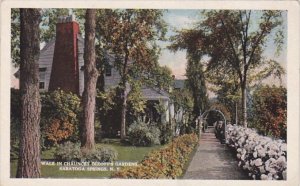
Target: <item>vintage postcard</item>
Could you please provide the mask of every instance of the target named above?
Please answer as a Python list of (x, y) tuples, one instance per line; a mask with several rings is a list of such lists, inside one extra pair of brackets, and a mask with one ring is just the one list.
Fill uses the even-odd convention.
[(83, 184), (96, 185), (102, 184), (109, 185), (139, 184), (154, 185), (266, 185), (299, 185), (299, 3), (294, 1), (131, 1), (72, 1), (68, 2), (48, 1), (1, 1), (1, 98), (1, 136), (0, 181), (1, 185)]

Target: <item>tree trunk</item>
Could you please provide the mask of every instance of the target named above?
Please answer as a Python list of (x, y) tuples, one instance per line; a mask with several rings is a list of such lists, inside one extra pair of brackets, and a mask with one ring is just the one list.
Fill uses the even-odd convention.
[(242, 107), (243, 119), (243, 123), (244, 127), (247, 127), (247, 95), (246, 88), (246, 84), (245, 82), (241, 84), (243, 85), (241, 87), (242, 93)]
[(238, 124), (238, 104), (236, 101), (235, 106), (235, 124), (239, 125)]
[(41, 176), (40, 151), (40, 117), (41, 107), (39, 89), (39, 71), (38, 62), (40, 50), (39, 41), (39, 25), (41, 18), (40, 13), (38, 9), (20, 9), (20, 55), (21, 59), (20, 70), (20, 81), (21, 103), (21, 128), (20, 147), (17, 172), (17, 178), (37, 178)]
[(98, 75), (98, 72), (96, 68), (95, 57), (95, 29), (96, 9), (87, 9), (85, 17), (86, 20), (85, 25), (85, 37), (84, 60), (84, 68), (85, 66), (84, 75), (85, 79), (84, 80), (84, 90), (82, 99), (83, 111), (83, 122), (81, 138), (81, 146), (85, 149), (90, 150), (94, 148), (94, 129), (95, 107), (96, 87)]
[(120, 130), (121, 135), (120, 133), (121, 136), (120, 136), (122, 140), (124, 140), (126, 136), (126, 119), (127, 103), (127, 99), (126, 90), (124, 89), (122, 93), (122, 101), (121, 116), (121, 132)]
[(130, 90), (130, 86), (127, 81), (128, 81), (125, 77), (122, 81), (122, 90), (121, 95), (122, 99), (121, 112), (121, 127), (120, 136), (122, 140), (124, 140), (126, 136), (126, 120), (127, 104), (127, 100), (128, 94)]

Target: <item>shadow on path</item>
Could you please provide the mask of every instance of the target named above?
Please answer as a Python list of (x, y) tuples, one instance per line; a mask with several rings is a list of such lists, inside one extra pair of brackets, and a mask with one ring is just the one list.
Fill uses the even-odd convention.
[(214, 180), (248, 180), (250, 179), (246, 173), (242, 169), (238, 167), (238, 163), (234, 155), (226, 145), (220, 143), (218, 139), (216, 139), (214, 134), (211, 130), (209, 133), (203, 133), (200, 140), (200, 144), (183, 178), (184, 179), (200, 179), (209, 180), (207, 179)]

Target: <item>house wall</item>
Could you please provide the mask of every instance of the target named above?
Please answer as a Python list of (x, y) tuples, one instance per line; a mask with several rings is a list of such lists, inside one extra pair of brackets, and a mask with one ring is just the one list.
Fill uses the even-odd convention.
[(111, 70), (111, 76), (106, 76), (106, 75), (104, 76), (105, 84), (105, 90), (109, 89), (110, 88), (114, 87), (118, 85), (121, 79), (121, 77), (117, 69), (113, 68)]
[(40, 83), (41, 81), (45, 82), (45, 87), (42, 89), (39, 90), (44, 91), (48, 91), (49, 84), (52, 67), (53, 55), (54, 54), (55, 40), (51, 40), (43, 49), (40, 54), (39, 59), (39, 68), (46, 68), (45, 75), (45, 79), (40, 79)]
[(78, 45), (78, 57), (79, 73), (79, 94), (82, 95), (84, 90), (84, 68), (83, 70), (84, 62), (84, 40), (78, 33), (77, 37)]

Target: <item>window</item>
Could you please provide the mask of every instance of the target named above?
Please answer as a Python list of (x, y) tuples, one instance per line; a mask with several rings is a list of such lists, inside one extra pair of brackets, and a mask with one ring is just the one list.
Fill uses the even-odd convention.
[(46, 68), (39, 68), (39, 89), (45, 89), (45, 80)]
[(105, 76), (111, 76), (112, 74), (112, 69), (111, 65), (106, 65), (105, 68)]
[(45, 82), (39, 82), (39, 89), (45, 89)]

